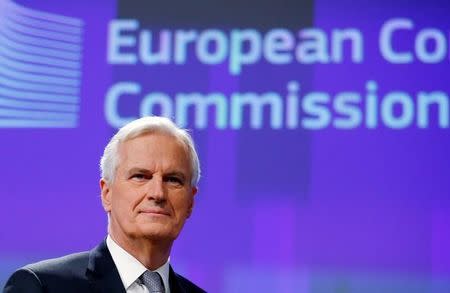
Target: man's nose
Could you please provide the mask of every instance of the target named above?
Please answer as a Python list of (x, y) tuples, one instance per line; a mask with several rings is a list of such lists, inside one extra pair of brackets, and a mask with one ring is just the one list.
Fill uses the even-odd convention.
[(148, 199), (157, 201), (158, 202), (164, 201), (166, 198), (163, 179), (161, 177), (157, 176), (153, 176), (153, 178), (148, 182), (147, 197)]

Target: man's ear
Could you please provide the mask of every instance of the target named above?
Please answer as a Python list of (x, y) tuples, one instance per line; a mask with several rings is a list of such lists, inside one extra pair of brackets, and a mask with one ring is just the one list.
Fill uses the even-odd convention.
[(192, 196), (190, 204), (188, 208), (187, 218), (189, 218), (191, 215), (193, 210), (194, 202), (194, 197), (197, 193), (198, 192), (198, 188), (194, 186), (191, 190)]
[(101, 192), (101, 198), (103, 207), (106, 212), (110, 212), (111, 210), (111, 192), (109, 184), (110, 183), (103, 178), (102, 178), (99, 183), (100, 184)]

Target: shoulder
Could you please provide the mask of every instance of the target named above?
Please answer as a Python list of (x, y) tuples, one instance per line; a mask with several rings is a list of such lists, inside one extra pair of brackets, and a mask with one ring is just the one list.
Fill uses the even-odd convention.
[(186, 278), (174, 272), (174, 274), (173, 274), (176, 278), (180, 287), (183, 288), (184, 291), (190, 293), (200, 293), (207, 292)]
[(57, 284), (84, 278), (89, 258), (89, 252), (81, 252), (57, 258), (50, 259), (27, 265), (19, 269), (11, 275), (6, 284), (4, 290), (5, 293), (14, 292), (42, 292), (42, 288), (44, 288), (51, 284), (57, 283)]
[(24, 268), (19, 269), (11, 275), (6, 284), (3, 290), (3, 293), (11, 293), (26, 292), (35, 293), (42, 292), (42, 287), (43, 287), (41, 282), (34, 272), (24, 267)]
[(30, 264), (22, 268), (30, 271), (42, 276), (52, 274), (56, 274), (60, 275), (69, 274), (73, 275), (78, 271), (82, 271), (84, 275), (89, 259), (89, 252), (79, 252), (81, 253), (76, 253), (57, 258), (49, 259), (41, 261), (36, 263)]

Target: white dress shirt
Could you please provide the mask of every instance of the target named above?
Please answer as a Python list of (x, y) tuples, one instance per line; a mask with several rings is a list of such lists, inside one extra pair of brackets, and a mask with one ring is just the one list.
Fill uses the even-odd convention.
[[(134, 257), (117, 244), (108, 234), (106, 241), (107, 247), (110, 253), (119, 273), (122, 282), (127, 293), (149, 293), (148, 289), (144, 285), (138, 278), (148, 269)], [(154, 271), (159, 273), (162, 278), (166, 293), (170, 293), (169, 280), (169, 259), (166, 263)]]

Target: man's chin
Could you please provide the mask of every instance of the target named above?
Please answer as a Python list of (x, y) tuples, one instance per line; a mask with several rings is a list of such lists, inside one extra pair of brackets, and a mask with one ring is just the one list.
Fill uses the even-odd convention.
[(139, 229), (143, 237), (149, 239), (168, 239), (172, 238), (171, 236), (172, 232), (167, 225), (164, 225), (164, 223), (153, 222), (151, 223), (145, 223), (141, 225), (140, 224), (140, 229)]

